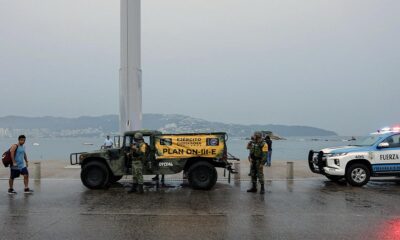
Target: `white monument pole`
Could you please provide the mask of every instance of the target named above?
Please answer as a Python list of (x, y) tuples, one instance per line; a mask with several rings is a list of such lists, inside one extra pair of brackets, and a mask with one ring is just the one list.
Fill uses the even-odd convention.
[(127, 131), (138, 130), (142, 128), (142, 82), (141, 59), (141, 0), (121, 0), (121, 44), (120, 91), (120, 129), (121, 133)]

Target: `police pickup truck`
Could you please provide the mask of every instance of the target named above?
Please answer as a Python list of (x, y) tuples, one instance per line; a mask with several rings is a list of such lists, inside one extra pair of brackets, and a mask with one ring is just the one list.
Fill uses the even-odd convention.
[(322, 149), (321, 151), (316, 151), (310, 150), (308, 159), (309, 165), (312, 172), (324, 175), (329, 179), (333, 181), (338, 181), (344, 178), (350, 185), (360, 187), (368, 183), (371, 177), (384, 176), (400, 176), (400, 132), (398, 128), (395, 130), (379, 131), (357, 141), (348, 146), (333, 148)]

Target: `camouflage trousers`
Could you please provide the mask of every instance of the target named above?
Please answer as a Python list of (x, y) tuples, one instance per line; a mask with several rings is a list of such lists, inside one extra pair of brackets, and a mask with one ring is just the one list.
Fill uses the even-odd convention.
[(251, 178), (253, 183), (257, 183), (257, 179), (259, 180), (260, 184), (264, 184), (264, 171), (263, 173), (264, 167), (262, 159), (253, 159), (251, 165)]
[(132, 173), (133, 183), (136, 184), (142, 184), (144, 183), (143, 174), (143, 162), (141, 161), (132, 161)]

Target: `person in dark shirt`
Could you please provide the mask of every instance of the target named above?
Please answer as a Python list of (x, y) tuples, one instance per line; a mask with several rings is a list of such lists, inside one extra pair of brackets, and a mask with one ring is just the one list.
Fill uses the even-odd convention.
[(271, 136), (266, 136), (265, 141), (267, 143), (268, 147), (268, 151), (266, 160), (265, 165), (266, 166), (270, 167), (271, 166), (272, 150), (272, 141), (270, 137)]

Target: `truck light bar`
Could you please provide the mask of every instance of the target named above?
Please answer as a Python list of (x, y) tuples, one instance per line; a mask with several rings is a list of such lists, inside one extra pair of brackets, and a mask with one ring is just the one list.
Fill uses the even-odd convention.
[(396, 126), (392, 127), (385, 127), (379, 130), (378, 130), (374, 133), (372, 134), (381, 134), (393, 132), (400, 132), (400, 126)]

